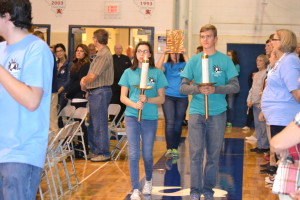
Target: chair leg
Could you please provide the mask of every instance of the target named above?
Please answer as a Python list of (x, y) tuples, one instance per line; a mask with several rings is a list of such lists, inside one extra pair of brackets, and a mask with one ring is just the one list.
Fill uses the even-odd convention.
[[(113, 150), (111, 153), (111, 157), (113, 157), (118, 149), (119, 150), (120, 150), (120, 146), (122, 142), (123, 141), (125, 136), (122, 136), (118, 141)], [(117, 135), (116, 137), (118, 137)]]
[(49, 166), (49, 171), (52, 182), (53, 187), (55, 195), (55, 198), (58, 199), (59, 198), (58, 193), (56, 186), (56, 185), (53, 172), (52, 169), (52, 167), (51, 167), (49, 158), (47, 158), (47, 159)]
[[(83, 151), (85, 160), (87, 160), (87, 155), (85, 145), (84, 137), (82, 134), (81, 136), (83, 148)], [(85, 134), (84, 132), (83, 134)]]
[(59, 174), (59, 169), (57, 165), (59, 163), (55, 163), (54, 165), (56, 178), (58, 183), (59, 189), (62, 197), (64, 194), (62, 184), (61, 178)]
[(64, 169), (67, 182), (69, 190), (72, 190), (72, 186), (70, 178), (69, 172), (67, 168), (66, 160), (65, 159), (61, 162), (63, 162), (64, 168), (63, 166)]
[(71, 175), (74, 175), (76, 183), (77, 186), (79, 183), (76, 170), (74, 160), (73, 155), (70, 156), (72, 166), (73, 174)]
[[(120, 156), (121, 154), (128, 144), (128, 140), (127, 139), (125, 143), (119, 152), (115, 159), (116, 161)], [(125, 136), (124, 135), (124, 137), (125, 137)]]

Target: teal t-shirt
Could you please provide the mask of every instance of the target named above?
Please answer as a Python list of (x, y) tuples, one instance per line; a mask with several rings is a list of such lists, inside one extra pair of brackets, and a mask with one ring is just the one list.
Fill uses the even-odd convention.
[[(140, 91), (141, 90), (133, 86), (135, 85), (139, 85), (140, 83), (141, 71), (140, 67), (135, 70), (129, 68), (124, 71), (124, 72), (118, 84), (125, 87), (129, 88), (129, 99), (133, 101), (133, 102), (137, 102), (139, 99)], [(148, 73), (148, 77), (147, 86), (149, 86), (153, 87), (153, 89), (147, 90), (145, 91), (145, 95), (149, 98), (158, 96), (158, 89), (168, 86), (167, 80), (162, 70), (155, 68), (149, 68)], [(153, 120), (157, 120), (158, 118), (158, 108), (157, 104), (145, 103), (144, 106), (142, 114), (142, 119)], [(125, 116), (129, 116), (138, 117), (138, 109), (137, 109), (127, 106), (125, 112)]]
[[(214, 86), (226, 85), (228, 80), (238, 75), (238, 73), (231, 59), (226, 55), (218, 51), (214, 54), (209, 56), (209, 70), (210, 82), (215, 84)], [(202, 61), (201, 57), (203, 54), (203, 52), (192, 57), (188, 62), (184, 70), (181, 74), (181, 76), (190, 80), (194, 80), (194, 85), (198, 85), (195, 83), (202, 83)], [(209, 115), (216, 115), (220, 114), (225, 111), (226, 111), (227, 103), (225, 99), (226, 94), (208, 94), (209, 106)], [(204, 102), (204, 94), (193, 95), (190, 105), (189, 114), (198, 114), (205, 115)]]

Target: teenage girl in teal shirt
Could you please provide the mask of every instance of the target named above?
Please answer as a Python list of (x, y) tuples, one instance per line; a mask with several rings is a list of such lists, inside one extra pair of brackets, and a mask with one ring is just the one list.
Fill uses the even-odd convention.
[[(124, 72), (119, 82), (121, 86), (121, 102), (126, 105), (125, 115), (126, 131), (128, 137), (130, 169), (130, 174), (133, 192), (130, 198), (137, 200), (141, 199), (139, 180), (139, 170), (140, 148), (140, 138), (142, 138), (142, 154), (145, 168), (146, 180), (143, 190), (143, 194), (150, 194), (152, 189), (153, 154), (152, 154), (155, 136), (157, 128), (158, 110), (158, 104), (164, 103), (165, 97), (165, 88), (168, 84), (166, 79), (162, 71), (154, 67), (153, 51), (150, 43), (146, 42), (139, 42), (135, 49), (133, 65)], [(140, 84), (142, 62), (145, 57), (149, 59), (149, 65), (147, 87), (148, 85), (154, 88), (145, 91), (145, 95), (140, 95), (140, 89), (133, 86)], [(139, 109), (143, 110), (140, 123), (137, 118)]]

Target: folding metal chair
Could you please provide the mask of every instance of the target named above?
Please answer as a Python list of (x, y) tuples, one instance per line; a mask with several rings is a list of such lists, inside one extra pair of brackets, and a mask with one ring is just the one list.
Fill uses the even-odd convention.
[[(51, 200), (53, 199), (52, 188), (49, 178), (48, 173), (49, 169), (50, 171), (48, 163), (46, 162), (43, 169), (41, 177), (41, 183), (44, 180), (46, 180), (47, 188), (47, 190), (43, 191), (43, 189), (41, 184), (40, 182), (39, 188), (39, 192), (41, 200), (44, 200), (45, 199), (45, 195), (48, 194), (49, 194)], [(56, 199), (58, 199), (58, 195), (56, 190)]]
[[(83, 147), (83, 151), (82, 149), (78, 149), (74, 148), (74, 150), (76, 150), (82, 152), (83, 152), (85, 160), (87, 160), (87, 155), (86, 151), (84, 138), (84, 134), (88, 134), (86, 133), (84, 133), (81, 127), (82, 123), (85, 123), (85, 120), (88, 112), (88, 108), (84, 107), (81, 107), (77, 108), (72, 116), (72, 120), (74, 121), (76, 119), (80, 120), (78, 130), (75, 131), (75, 133), (72, 138), (73, 142), (81, 143)], [(71, 147), (73, 148), (73, 146)]]
[[(49, 169), (50, 171), (48, 163), (46, 160), (41, 176), (41, 182), (40, 180), (41, 184), (43, 180), (45, 180), (47, 185), (47, 190), (43, 191), (42, 184), (39, 185), (39, 192), (41, 200), (44, 200), (44, 196), (47, 194), (49, 194), (51, 200), (53, 199), (52, 191), (52, 187), (49, 178), (48, 173)], [(48, 144), (53, 139), (56, 133), (54, 132), (56, 131), (49, 131), (48, 136)], [(57, 196), (56, 200), (58, 198)]]
[(109, 104), (108, 111), (108, 117), (113, 116), (114, 116), (112, 120), (109, 124), (109, 127), (117, 127), (119, 124), (120, 119), (118, 122), (116, 121), (117, 117), (118, 116), (121, 109), (121, 106), (118, 104)]
[[(49, 142), (46, 159), (46, 163), (47, 169), (50, 173), (55, 194), (56, 198), (58, 198), (58, 189), (62, 197), (64, 195), (63, 186), (63, 182), (67, 182), (69, 190), (72, 190), (72, 186), (70, 177), (73, 176), (75, 177), (76, 185), (79, 185), (78, 180), (73, 158), (74, 152), (70, 147), (70, 138), (73, 137), (74, 131), (78, 129), (79, 122), (73, 122), (68, 124), (59, 131)], [(69, 157), (71, 160), (73, 174), (69, 174), (66, 161)], [(59, 173), (62, 168), (64, 172), (65, 178), (63, 180)], [(62, 163), (63, 167), (59, 167), (59, 163)], [(54, 168), (54, 172), (53, 174), (52, 168)], [(55, 180), (54, 176), (56, 178), (56, 182)]]
[(116, 138), (117, 142), (113, 149), (111, 153), (111, 157), (115, 157), (114, 156), (118, 150), (119, 151), (117, 155), (114, 160), (117, 160), (120, 156), (124, 149), (127, 147), (128, 143), (126, 131), (126, 128), (124, 127), (122, 127), (122, 123), (121, 123), (124, 118), (124, 112), (122, 116), (119, 121), (118, 123), (117, 121), (117, 126), (115, 127), (110, 127), (109, 132), (110, 130), (111, 135), (112, 135)]
[(67, 125), (70, 121), (76, 109), (75, 106), (73, 106), (69, 104), (67, 105), (59, 112), (58, 117), (62, 117), (63, 119), (64, 125)]

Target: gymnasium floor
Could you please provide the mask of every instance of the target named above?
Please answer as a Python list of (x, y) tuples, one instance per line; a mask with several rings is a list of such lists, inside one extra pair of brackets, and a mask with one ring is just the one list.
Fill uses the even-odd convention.
[[(256, 146), (255, 142), (249, 143), (244, 140), (244, 137), (251, 135), (254, 130), (244, 131), (240, 128), (226, 128), (224, 144), (221, 152), (219, 173), (217, 186), (215, 188), (215, 199), (242, 200), (278, 200), (277, 195), (272, 194), (270, 189), (265, 185), (264, 178), (266, 176), (259, 173), (260, 168), (259, 165), (266, 163), (262, 155), (250, 152), (250, 149)], [(94, 200), (124, 200), (130, 199), (131, 186), (129, 174), (128, 158), (126, 150), (117, 161), (112, 161), (101, 163), (95, 163), (81, 159), (76, 159), (75, 163), (80, 184), (78, 187), (64, 195), (63, 199)], [(166, 160), (164, 156), (166, 149), (165, 144), (163, 123), (159, 123), (156, 140), (154, 146), (154, 153), (153, 190), (152, 195), (143, 196), (143, 199), (150, 200), (189, 200), (190, 177), (189, 168), (189, 159), (187, 135), (187, 127), (183, 127), (182, 141), (179, 148), (180, 156), (178, 160)], [(143, 187), (144, 177), (143, 162), (140, 160), (140, 176), (141, 184)]]

